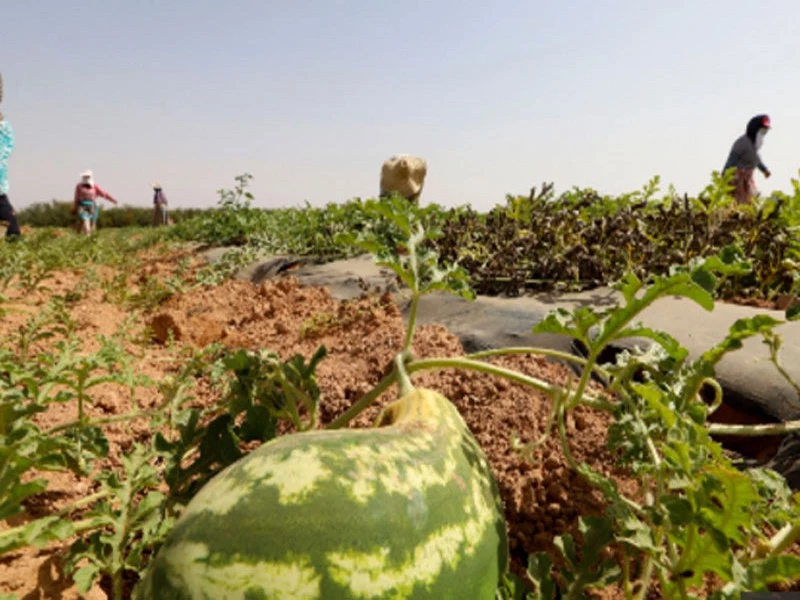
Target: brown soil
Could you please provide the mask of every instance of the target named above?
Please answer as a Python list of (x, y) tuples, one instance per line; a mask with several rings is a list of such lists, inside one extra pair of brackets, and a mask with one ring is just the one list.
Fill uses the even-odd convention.
[[(271, 349), (285, 359), (299, 353), (309, 357), (323, 343), (329, 352), (318, 368), (318, 382), (322, 391), (321, 419), (326, 423), (346, 409), (381, 378), (402, 345), (404, 333), (402, 317), (389, 295), (374, 294), (346, 302), (334, 300), (326, 288), (303, 288), (291, 276), (257, 285), (231, 280), (220, 286), (172, 297), (150, 314), (141, 315), (105, 300), (101, 289), (90, 290), (68, 308), (84, 337), (88, 350), (99, 348), (98, 336), (112, 336), (127, 322), (129, 333), (120, 340), (136, 358), (136, 370), (158, 381), (175, 372), (186, 349), (218, 342), (230, 348)], [(511, 447), (513, 435), (528, 443), (543, 434), (551, 403), (547, 396), (491, 376), (465, 371), (443, 371), (415, 376), (415, 384), (439, 390), (456, 404), (489, 458), (499, 482), (508, 522), (513, 571), (524, 574), (527, 553), (551, 548), (555, 535), (576, 529), (578, 516), (603, 512), (601, 496), (568, 467), (558, 442), (552, 438), (526, 459)], [(51, 598), (69, 600), (80, 597), (69, 578), (63, 574), (60, 561), (67, 543), (40, 549), (29, 548), (0, 557), (0, 593), (14, 593), (26, 600)], [(572, 454), (616, 481), (625, 493), (636, 494), (635, 484), (610, 466), (612, 462), (605, 444), (610, 417), (580, 407), (571, 415), (568, 425)], [(0, 529), (44, 515), (94, 491), (93, 481), (62, 473), (46, 473), (50, 486), (48, 492), (29, 500), (26, 513)], [(60, 273), (45, 283), (50, 290), (12, 299), (17, 310), (8, 314), (0, 324), (0, 337), (10, 340), (30, 316), (41, 309), (49, 295), (75, 290), (82, 277), (77, 273)], [(155, 388), (139, 389), (133, 399), (126, 389), (113, 383), (92, 389), (91, 416), (104, 417), (158, 404), (160, 397)], [(413, 350), (418, 357), (463, 355), (458, 339), (441, 326), (429, 325), (418, 328)], [(128, 450), (134, 440), (146, 440), (151, 433), (145, 420), (106, 427), (112, 451), (103, 468), (118, 467), (120, 454)], [(513, 357), (496, 362), (549, 382), (564, 382), (569, 375), (565, 368), (536, 357)], [(153, 254), (145, 273), (130, 281), (133, 292), (149, 278), (168, 275), (180, 256), (162, 259)], [(36, 419), (41, 427), (51, 427), (76, 419), (76, 407), (59, 403)], [(200, 380), (193, 392), (198, 405), (218, 401), (208, 381)], [(394, 396), (389, 392), (355, 421), (355, 427), (369, 424), (383, 404)], [(98, 585), (85, 597), (96, 600), (107, 596)], [(35, 343), (33, 351), (48, 348), (53, 339)], [(100, 275), (110, 279), (111, 271)]]
[(738, 296), (723, 300), (724, 302), (764, 309), (783, 311), (790, 307), (800, 305), (800, 298), (787, 294), (780, 294), (773, 299), (753, 298)]

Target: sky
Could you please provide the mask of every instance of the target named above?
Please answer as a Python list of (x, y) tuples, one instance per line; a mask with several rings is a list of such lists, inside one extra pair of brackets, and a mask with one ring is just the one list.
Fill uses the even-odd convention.
[(82, 170), (93, 169), (96, 182), (126, 205), (150, 206), (152, 181), (161, 182), (172, 208), (214, 206), (221, 188), (231, 188), (238, 174), (251, 173), (255, 207), (276, 207), (323, 204), (377, 195), (381, 163), (398, 152), (424, 157), (429, 166), (421, 201), (487, 210), (511, 194), (526, 194), (531, 186), (552, 181), (559, 193), (578, 185), (613, 195), (638, 190), (656, 175), (682, 193), (698, 194), (724, 164), (731, 145), (754, 114), (769, 113), (773, 124), (760, 153), (773, 177), (755, 176), (760, 191), (789, 190), (800, 166), (800, 45), (798, 0), (672, 0), (663, 3), (638, 0), (539, 0), (535, 1), (411, 0), (225, 0), (81, 0), (9, 0), (0, 7), (0, 64), (5, 90), (1, 109), (15, 130), (17, 144), (9, 162), (10, 198), (15, 207), (70, 198)]

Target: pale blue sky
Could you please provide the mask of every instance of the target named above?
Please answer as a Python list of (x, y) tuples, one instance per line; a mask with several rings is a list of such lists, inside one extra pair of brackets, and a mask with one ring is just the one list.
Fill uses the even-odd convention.
[(756, 178), (761, 190), (788, 189), (800, 166), (800, 5), (796, 0), (728, 1), (562, 0), (549, 2), (444, 0), (390, 2), (381, 0), (228, 0), (118, 1), (8, 0), (0, 10), (0, 67), (6, 83), (2, 109), (15, 129), (18, 144), (10, 162), (11, 201), (19, 208), (34, 202), (70, 197), (79, 172), (92, 167), (99, 183), (127, 204), (150, 205), (150, 181), (161, 180), (173, 207), (214, 205), (219, 187), (230, 187), (236, 174), (252, 172), (257, 205), (267, 207), (314, 204), (376, 195), (381, 161), (401, 151), (426, 157), (430, 166), (422, 200), (451, 205), (470, 203), (481, 211), (546, 180), (560, 190), (586, 185), (611, 194), (638, 189), (657, 173), (682, 192), (697, 193), (723, 164), (731, 144), (754, 114), (768, 112), (774, 124), (761, 152), (773, 179)]

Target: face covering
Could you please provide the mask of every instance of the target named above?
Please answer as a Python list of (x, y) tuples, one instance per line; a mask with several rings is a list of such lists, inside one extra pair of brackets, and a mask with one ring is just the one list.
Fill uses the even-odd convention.
[(763, 144), (764, 137), (767, 131), (765, 128), (761, 128), (757, 133), (755, 139), (755, 146), (757, 150), (761, 148)]

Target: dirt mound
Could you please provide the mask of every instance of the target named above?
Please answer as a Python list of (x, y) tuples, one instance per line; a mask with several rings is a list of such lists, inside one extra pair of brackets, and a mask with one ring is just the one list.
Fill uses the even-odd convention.
[[(344, 301), (334, 300), (326, 288), (302, 287), (293, 276), (254, 285), (243, 281), (232, 281), (218, 287), (171, 299), (148, 321), (156, 340), (162, 343), (168, 339), (203, 346), (216, 340), (229, 347), (268, 348), (287, 358), (296, 352), (309, 357), (320, 344), (326, 346), (329, 356), (318, 365), (318, 380), (324, 396), (319, 415), (323, 424), (339, 415), (386, 374), (403, 343), (404, 331), (401, 314), (390, 294), (367, 296)], [(513, 435), (523, 442), (532, 442), (543, 434), (550, 409), (549, 397), (485, 374), (462, 371), (445, 371), (415, 376), (415, 384), (439, 390), (454, 402), (487, 454), (497, 477), (506, 508), (515, 571), (523, 574), (529, 552), (550, 549), (554, 536), (576, 528), (579, 515), (598, 514), (604, 509), (600, 494), (567, 467), (557, 439), (550, 439), (527, 459), (513, 449)], [(623, 486), (630, 485), (619, 473), (609, 472), (610, 457), (604, 448), (610, 416), (578, 408), (569, 424), (574, 436), (573, 453), (578, 461), (585, 461), (603, 473), (616, 477)], [(440, 325), (425, 325), (419, 328), (414, 343), (414, 354), (421, 358), (465, 355), (458, 338)], [(540, 358), (513, 358), (494, 361), (546, 381), (564, 382), (570, 373), (564, 368)], [(382, 406), (396, 396), (394, 391), (387, 393), (356, 419), (352, 426), (369, 426)]]

